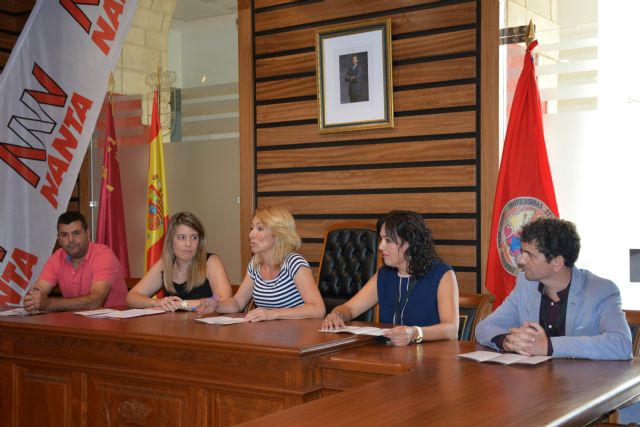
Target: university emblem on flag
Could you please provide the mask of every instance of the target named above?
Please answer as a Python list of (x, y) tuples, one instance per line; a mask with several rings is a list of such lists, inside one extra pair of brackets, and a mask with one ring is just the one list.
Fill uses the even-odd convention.
[(503, 268), (512, 275), (516, 276), (519, 271), (517, 264), (517, 259), (521, 252), (521, 245), (520, 232), (523, 226), (529, 222), (541, 217), (550, 218), (555, 218), (555, 215), (544, 202), (536, 198), (530, 197), (518, 197), (510, 200), (503, 208), (500, 217), (497, 236), (497, 248)]

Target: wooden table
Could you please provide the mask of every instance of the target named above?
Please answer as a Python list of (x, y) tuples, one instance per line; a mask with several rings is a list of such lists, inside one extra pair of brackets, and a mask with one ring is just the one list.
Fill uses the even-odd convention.
[(277, 321), (219, 327), (194, 322), (195, 314), (182, 312), (124, 320), (87, 319), (67, 312), (20, 318), (0, 318), (0, 426), (90, 426), (127, 425), (226, 426), (246, 422), (245, 426), (343, 426), (468, 425), (581, 425), (616, 407), (640, 393), (640, 360), (608, 362), (577, 360), (553, 360), (534, 367), (498, 365), (459, 359), (456, 354), (476, 350), (475, 344), (460, 342), (437, 342), (398, 348), (372, 343), (372, 337), (317, 332), (319, 320)]
[(0, 318), (0, 426), (77, 426), (126, 425), (227, 426), (285, 409), (322, 396), (320, 356), (371, 342), (371, 337), (317, 332), (321, 320), (282, 321), (216, 326), (196, 322), (194, 313), (178, 312), (123, 320), (91, 319), (70, 313), (56, 313), (27, 317)]
[[(397, 426), (430, 425), (439, 426), (512, 426), (583, 425), (610, 411), (640, 393), (640, 359), (626, 361), (553, 360), (534, 366), (481, 363), (456, 357), (459, 354), (483, 348), (467, 342), (433, 342), (404, 348), (388, 347), (383, 349), (373, 344), (323, 357), (323, 383), (326, 390), (346, 390), (341, 393), (242, 424), (245, 427), (261, 426)], [(373, 381), (382, 371), (389, 376)]]

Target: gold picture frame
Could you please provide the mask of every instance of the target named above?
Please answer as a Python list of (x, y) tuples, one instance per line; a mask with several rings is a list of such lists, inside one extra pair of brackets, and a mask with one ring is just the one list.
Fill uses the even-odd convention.
[(392, 59), (391, 42), (391, 19), (361, 22), (348, 25), (316, 30), (316, 48), (318, 116), (319, 132), (326, 133), (367, 129), (394, 127)]

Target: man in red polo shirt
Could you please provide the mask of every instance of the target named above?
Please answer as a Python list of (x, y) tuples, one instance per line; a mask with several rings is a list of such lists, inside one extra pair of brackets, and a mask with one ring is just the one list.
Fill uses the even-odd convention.
[[(41, 275), (36, 283), (24, 298), (24, 309), (32, 314), (43, 312), (75, 310), (126, 305), (127, 289), (119, 261), (109, 247), (89, 241), (89, 232), (86, 220), (80, 212), (73, 211), (60, 214), (57, 225), (58, 232), (57, 237), (61, 248), (54, 252), (44, 265)], [(57, 284), (63, 297), (49, 297), (50, 292)]]

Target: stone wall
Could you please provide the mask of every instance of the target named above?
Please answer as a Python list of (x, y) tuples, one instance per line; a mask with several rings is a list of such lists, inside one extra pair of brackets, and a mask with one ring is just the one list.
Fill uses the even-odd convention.
[[(174, 11), (176, 4), (176, 0), (139, 0), (136, 14), (126, 41), (117, 67), (114, 71), (115, 83), (115, 91), (124, 94), (143, 94), (143, 111), (142, 120), (147, 124), (149, 115), (147, 112), (148, 106), (152, 104), (150, 98), (151, 88), (145, 83), (146, 75), (157, 72), (158, 64), (163, 71), (167, 69), (168, 47), (168, 36)], [(168, 105), (161, 105), (161, 111), (168, 110)]]

